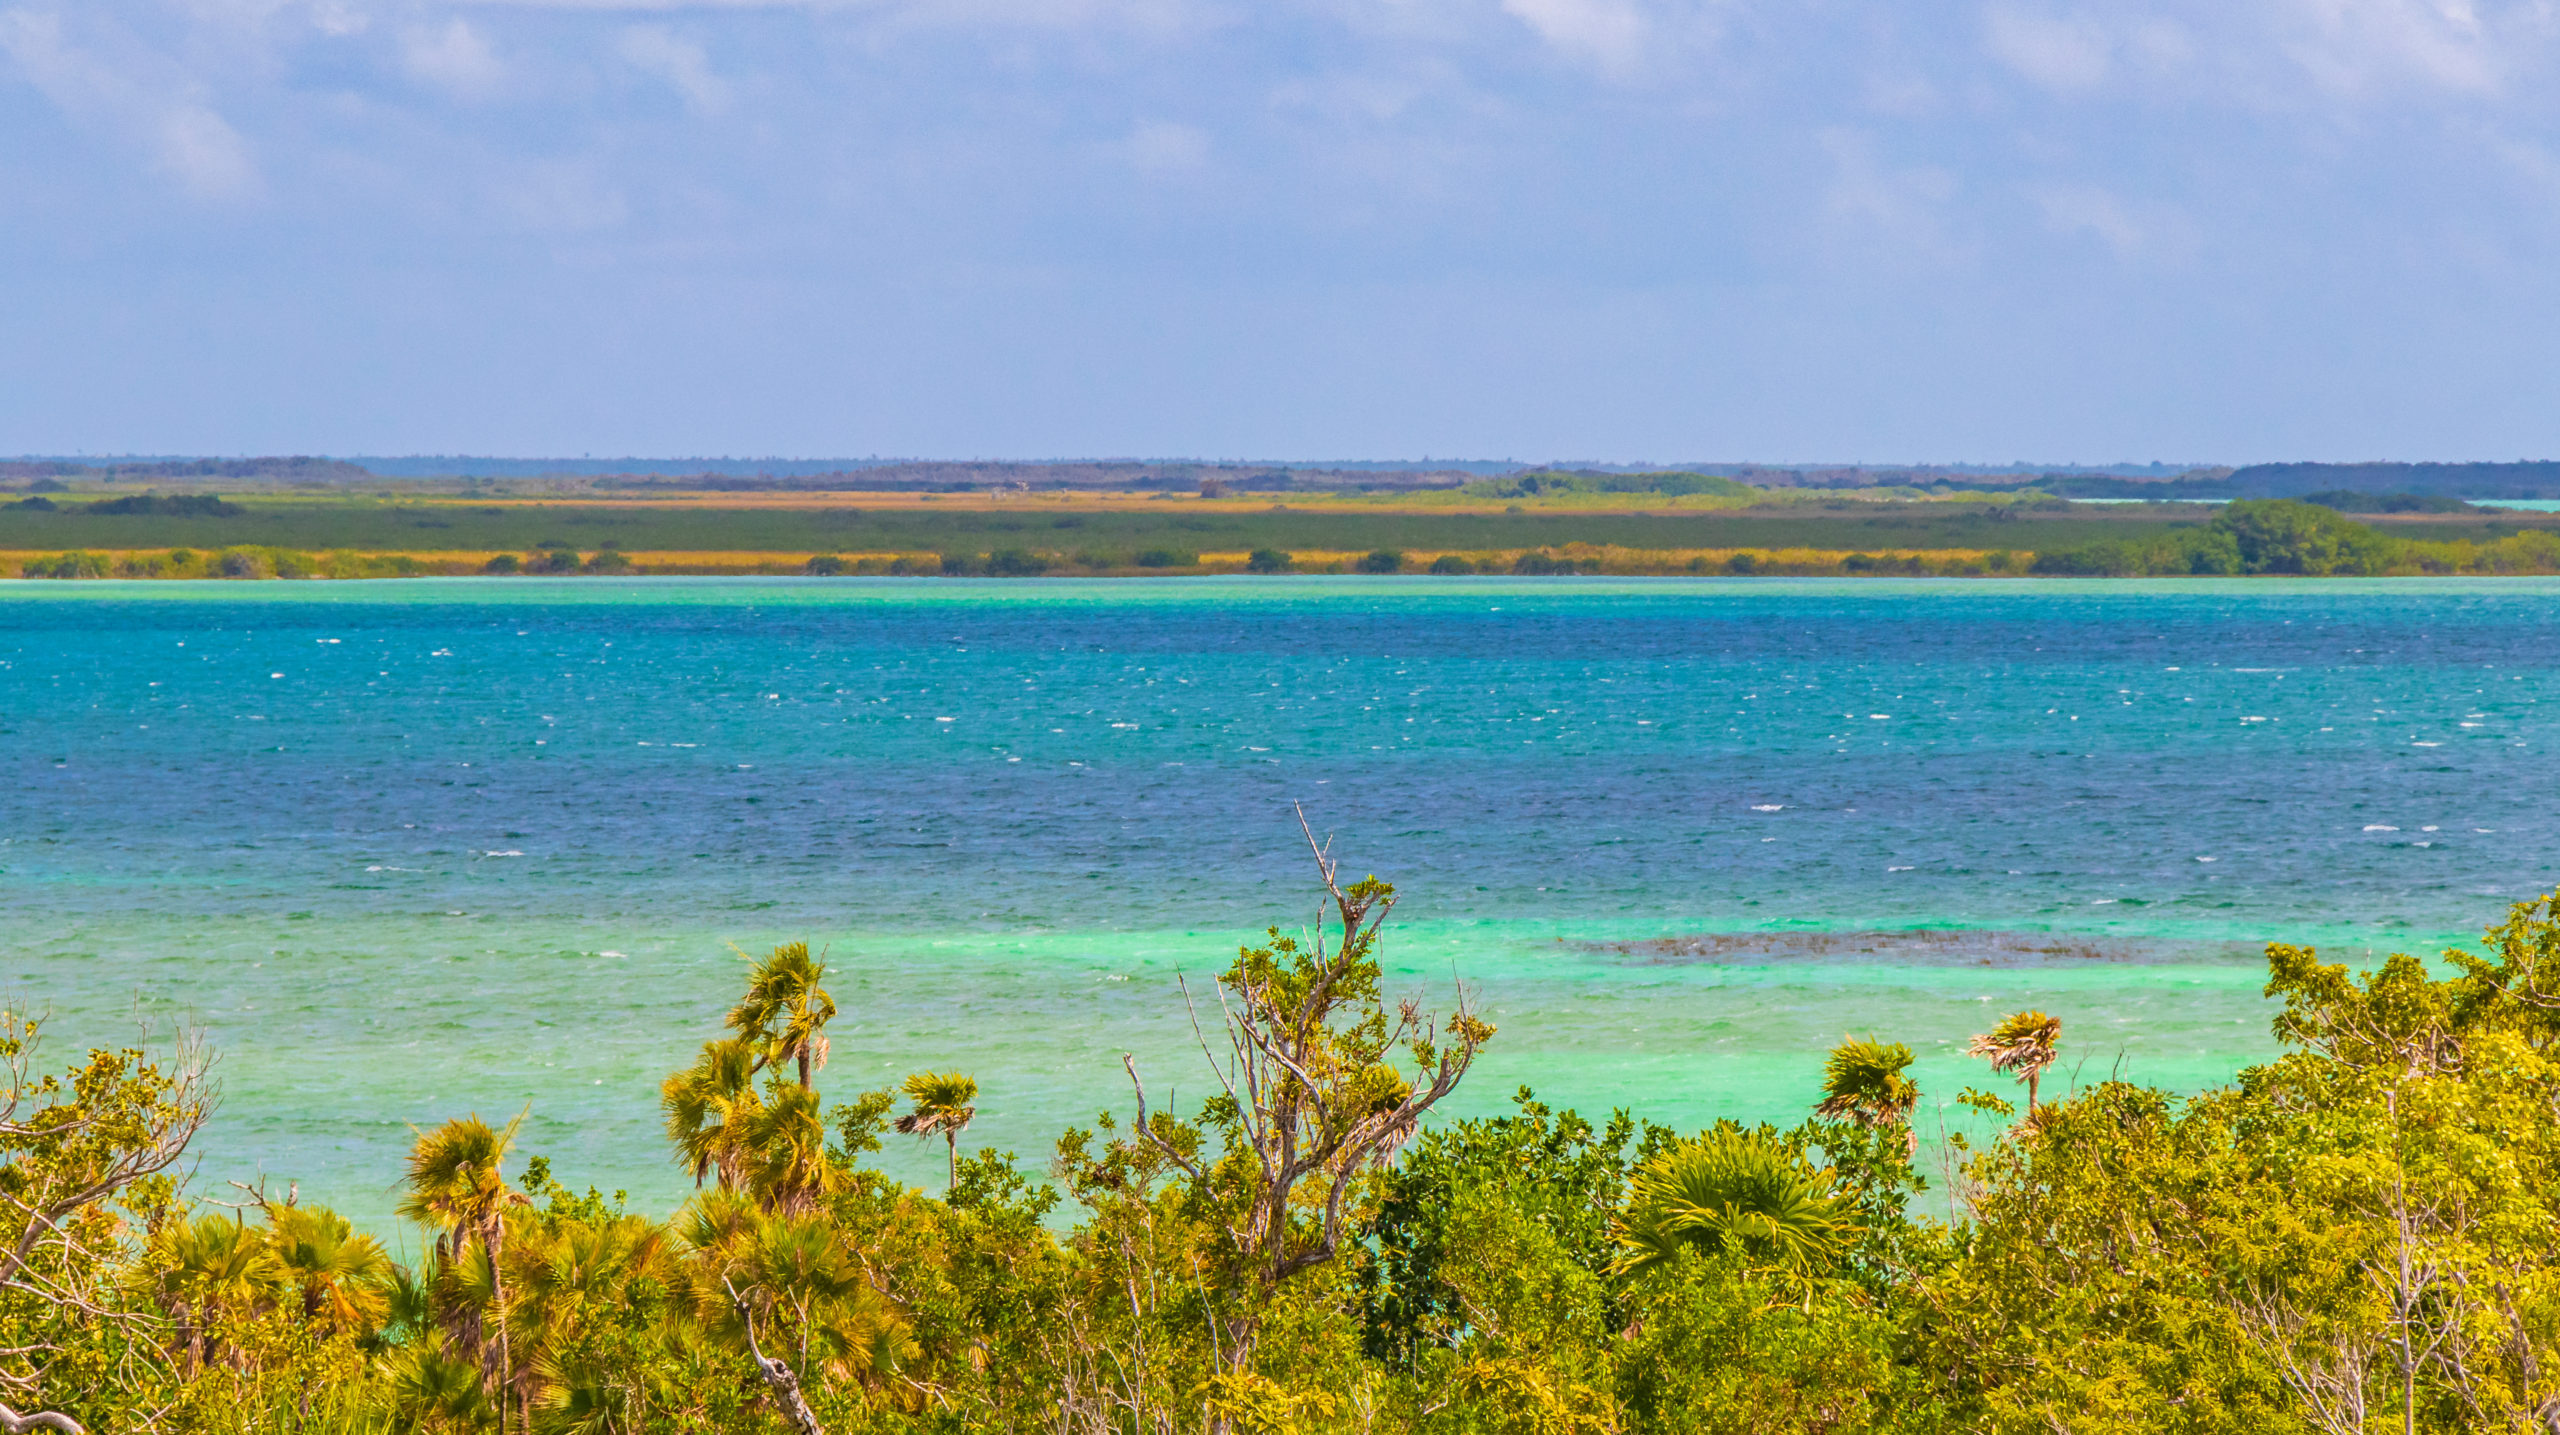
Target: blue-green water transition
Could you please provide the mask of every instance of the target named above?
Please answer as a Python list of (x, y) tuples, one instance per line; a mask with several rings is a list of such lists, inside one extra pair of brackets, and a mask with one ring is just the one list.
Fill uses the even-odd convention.
[[(971, 1071), (985, 1090), (972, 1138), (1041, 1161), (1059, 1128), (1126, 1102), (1122, 1050), (1186, 1105), (1208, 1089), (1175, 978), (1203, 982), (1254, 929), (1313, 917), (1311, 870), (1290, 805), (1403, 893), (1386, 958), (1396, 984), (1442, 1008), (1463, 979), (1501, 1030), (1463, 1109), (1498, 1109), (1521, 1082), (1591, 1112), (1628, 1104), (1665, 1123), (1799, 1115), (1826, 1047), (1852, 1031), (1910, 1041), (1933, 1105), (1988, 1074), (1957, 1054), (1965, 1034), (2031, 1004), (2066, 1020), (2065, 1079), (2112, 1072), (2191, 1089), (2270, 1051), (2257, 944), (2283, 938), (2351, 953), (2437, 949), (2552, 884), (2560, 769), (2560, 584), (2549, 580), (2048, 582), (1297, 579), (1075, 582), (609, 580), (0, 585), (0, 878), (8, 994), (55, 1013), (56, 1055), (185, 1019), (219, 1048), (225, 1097), (200, 1180), (267, 1175), (366, 1216), (386, 1212), (411, 1123), (531, 1108), (525, 1142), (567, 1174), (663, 1211), (685, 1192), (658, 1134), (656, 1083), (714, 1032), (749, 951), (800, 938), (827, 949), (841, 1012), (825, 1084), (838, 1097), (922, 1069)], [(892, 1163), (922, 1180), (940, 1158), (909, 1146)]]

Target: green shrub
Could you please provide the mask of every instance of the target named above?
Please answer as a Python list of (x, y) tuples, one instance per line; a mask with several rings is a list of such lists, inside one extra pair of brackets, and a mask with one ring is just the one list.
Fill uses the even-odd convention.
[(1134, 560), (1136, 566), (1144, 568), (1185, 568), (1197, 566), (1197, 554), (1162, 548), (1150, 548), (1137, 553)]
[(1388, 549), (1379, 549), (1371, 552), (1358, 561), (1357, 567), (1360, 572), (1374, 574), (1391, 574), (1400, 571), (1404, 563), (1404, 554), (1398, 550)]
[(1293, 566), (1292, 554), (1275, 548), (1264, 547), (1252, 550), (1248, 557), (1247, 571), (1258, 574), (1276, 574), (1290, 572)]
[(1444, 554), (1434, 560), (1429, 569), (1431, 573), (1441, 575), (1467, 575), (1477, 572), (1476, 565), (1463, 556), (1455, 554)]
[(275, 565), (270, 555), (258, 549), (249, 547), (235, 547), (221, 550), (214, 556), (211, 566), (215, 576), (236, 579), (263, 579), (275, 576)]
[(74, 551), (61, 554), (49, 559), (34, 559), (23, 565), (22, 572), (25, 577), (63, 579), (106, 578), (111, 570), (111, 563), (104, 555), (85, 551)]

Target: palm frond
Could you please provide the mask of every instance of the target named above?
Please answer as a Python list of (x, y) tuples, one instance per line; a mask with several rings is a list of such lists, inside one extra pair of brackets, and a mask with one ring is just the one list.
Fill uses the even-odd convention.
[(1763, 1135), (1723, 1129), (1675, 1146), (1647, 1162), (1633, 1177), (1627, 1209), (1619, 1224), (1619, 1270), (1630, 1273), (1665, 1263), (1682, 1250), (1737, 1254), (1753, 1264), (1800, 1275), (1817, 1273), (1837, 1259), (1857, 1230), (1832, 1192), (1832, 1178)]
[(1916, 1084), (1903, 1074), (1915, 1059), (1907, 1045), (1852, 1038), (1832, 1050), (1826, 1059), (1823, 1097), (1815, 1109), (1823, 1118), (1852, 1121), (1867, 1127), (1906, 1123), (1920, 1093)]
[(1990, 1032), (1974, 1036), (1968, 1043), (1966, 1054), (1989, 1059), (1995, 1073), (2018, 1073), (2021, 1079), (2045, 1069), (2056, 1059), (2061, 1020), (2034, 1009), (2006, 1017)]

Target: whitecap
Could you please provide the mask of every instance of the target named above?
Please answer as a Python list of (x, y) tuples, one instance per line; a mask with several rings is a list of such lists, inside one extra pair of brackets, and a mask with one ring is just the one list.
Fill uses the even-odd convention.
[(491, 850), (482, 852), (483, 857), (499, 857), (504, 858), (521, 857), (525, 854), (519, 850)]
[(2203, 856), (2199, 855), (2193, 859), (2200, 863), (2211, 863), (2219, 859), (2212, 856)]
[(2380, 824), (2368, 824), (2361, 829), (2366, 832), (2395, 832), (2401, 830), (2395, 826)]
[(1775, 812), (1783, 810), (1783, 804), (1759, 804), (1751, 806), (1750, 810), (1757, 812)]
[(2431, 748), (2441, 746), (2441, 742), (2429, 741), (2413, 741), (2412, 746)]
[(1910, 866), (1888, 866), (1885, 870), (1888, 872), (1902, 872), (1916, 870)]

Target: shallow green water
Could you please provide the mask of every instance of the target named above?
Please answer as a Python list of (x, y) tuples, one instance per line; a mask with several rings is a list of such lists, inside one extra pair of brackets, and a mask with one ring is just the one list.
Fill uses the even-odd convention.
[[(1463, 975), (1503, 1030), (1464, 1101), (1491, 1110), (1521, 1082), (1587, 1110), (1625, 1104), (1672, 1124), (1799, 1113), (1826, 1047), (1850, 1030), (1911, 1041), (1933, 1099), (1983, 1075), (1953, 1051), (1999, 1012), (2036, 1004), (2064, 1016), (2071, 1064), (2192, 1089), (2269, 1051), (2256, 942), (2433, 949), (2550, 884), (2559, 585), (2549, 581), (2062, 583), (1296, 579), (1081, 583), (684, 581), (0, 585), (0, 886), (11, 989), (53, 1009), (66, 1042), (114, 1039), (140, 1009), (201, 1020), (223, 1052), (224, 1112), (205, 1149), (208, 1180), (264, 1171), (369, 1217), (386, 1211), (409, 1123), (531, 1106), (527, 1141), (566, 1173), (662, 1209), (683, 1194), (656, 1134), (655, 1083), (715, 1029), (743, 948), (802, 937), (830, 948), (842, 1012), (828, 1086), (839, 1095), (925, 1067), (974, 1071), (987, 1091), (973, 1137), (1039, 1159), (1061, 1126), (1125, 1101), (1119, 1051), (1177, 1090), (1200, 1076), (1173, 976), (1210, 974), (1255, 926), (1311, 914), (1290, 801), (1405, 893), (1388, 959), (1401, 986), (1438, 994)], [(890, 1158), (920, 1180), (939, 1160), (910, 1146)]]

